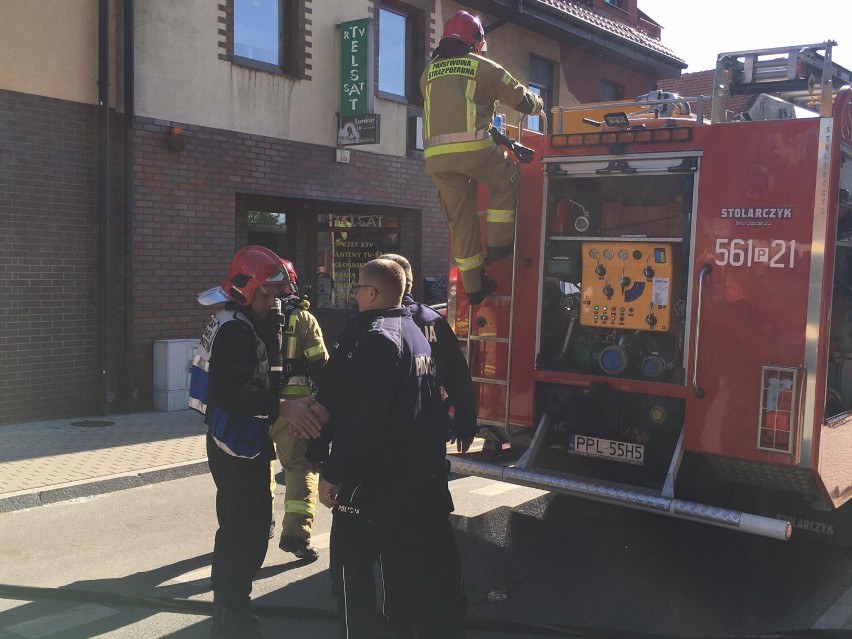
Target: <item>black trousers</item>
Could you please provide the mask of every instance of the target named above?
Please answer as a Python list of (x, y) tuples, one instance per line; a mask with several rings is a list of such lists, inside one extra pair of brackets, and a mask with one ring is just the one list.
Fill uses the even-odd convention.
[[(387, 500), (387, 493), (377, 485), (360, 484), (356, 490), (343, 486), (333, 516), (330, 559), (332, 591), (338, 602), (341, 639), (369, 639), (377, 636), (391, 636), (395, 639), (456, 639), (464, 636), (468, 602), (464, 589), (462, 564), (454, 533), (448, 518), (452, 503), (445, 481), (411, 494), (403, 501)], [(377, 601), (374, 565), (378, 566), (381, 611), (377, 612)], [(353, 491), (356, 496), (355, 504), (348, 500)]]
[(207, 439), (207, 455), (211, 473), (217, 488), (216, 509), (219, 527), (215, 537), (212, 567), (212, 579), (215, 604), (231, 608), (243, 608), (249, 605), (253, 579), (263, 563), (269, 542), (269, 529), (272, 517), (272, 501), (270, 489), (269, 455), (265, 449), (256, 459), (245, 459), (229, 455), (219, 448), (208, 432)]

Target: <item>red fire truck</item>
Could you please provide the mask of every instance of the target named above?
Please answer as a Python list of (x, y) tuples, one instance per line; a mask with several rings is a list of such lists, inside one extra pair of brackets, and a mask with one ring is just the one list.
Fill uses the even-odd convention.
[[(852, 295), (852, 101), (852, 74), (832, 62), (832, 43), (719, 55), (712, 97), (683, 97), (656, 91), (635, 101), (553, 108), (551, 134), (521, 134), (523, 144), (535, 149), (535, 160), (522, 168), (514, 257), (487, 267), (500, 288), (481, 305), (471, 307), (453, 269), (450, 274), (447, 314), (466, 350), (478, 392), (480, 427), (490, 441), (525, 452), (512, 464), (470, 456), (451, 455), (453, 472), (481, 476), (780, 539), (811, 535), (840, 541), (844, 527), (852, 527), (852, 506), (842, 507), (852, 496), (852, 338), (847, 321)], [(730, 110), (734, 96), (757, 95), (747, 114)]]

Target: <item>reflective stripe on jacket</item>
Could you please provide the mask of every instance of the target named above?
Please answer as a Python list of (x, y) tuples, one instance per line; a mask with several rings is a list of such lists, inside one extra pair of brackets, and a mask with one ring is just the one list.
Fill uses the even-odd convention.
[(485, 148), (494, 143), (487, 134), (495, 115), (497, 102), (525, 113), (537, 113), (541, 107), (541, 99), (515, 80), (501, 65), (473, 53), (454, 58), (438, 58), (430, 63), (421, 77), (421, 88), (424, 98), (424, 157), (446, 153), (468, 152)]

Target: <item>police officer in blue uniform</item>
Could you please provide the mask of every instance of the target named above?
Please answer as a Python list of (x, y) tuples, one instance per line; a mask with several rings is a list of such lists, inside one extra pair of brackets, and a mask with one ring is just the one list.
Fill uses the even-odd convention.
[(408, 308), (415, 323), (423, 332), (432, 349), (432, 355), (436, 364), (438, 380), (446, 393), (449, 403), (454, 409), (454, 415), (449, 424), (448, 438), (456, 443), (458, 452), (467, 452), (478, 430), (477, 421), (477, 405), (475, 392), (466, 358), (460, 347), (457, 337), (448, 322), (437, 312), (427, 305), (415, 301), (411, 293), (413, 285), (413, 270), (407, 258), (397, 254), (382, 254), (379, 259), (388, 259), (395, 262), (403, 269), (406, 279), (406, 287), (401, 304)]
[(340, 614), (341, 638), (375, 637), (375, 597), (372, 567), (378, 561), (383, 585), (383, 612), (390, 636), (450, 639), (463, 636), (467, 602), (464, 592), (460, 557), (449, 519), (453, 506), (447, 483), (446, 428), (431, 347), (412, 320), (408, 309), (401, 305), (406, 278), (400, 266), (389, 260), (378, 259), (365, 264), (354, 287), (359, 313), (347, 324), (326, 366), (317, 398), (330, 412), (333, 444), (329, 455), (327, 439), (310, 442), (308, 459), (322, 458), (319, 500), (333, 511), (330, 571)]
[(226, 302), (225, 308), (211, 319), (201, 339), (199, 354), (193, 359), (189, 406), (204, 413), (207, 426), (207, 455), (211, 473), (216, 486), (216, 511), (219, 526), (215, 537), (211, 575), (215, 608), (211, 636), (215, 639), (249, 639), (262, 637), (259, 621), (249, 610), (253, 578), (262, 565), (265, 557), (272, 514), (272, 501), (269, 486), (270, 461), (275, 456), (268, 429), (279, 415), (286, 418), (293, 431), (317, 435), (328, 414), (312, 399), (282, 400), (270, 384), (266, 337), (260, 327), (290, 279), (278, 256), (264, 247), (251, 245), (241, 249), (232, 260), (228, 274), (221, 285), (200, 294), (198, 300), (205, 305)]

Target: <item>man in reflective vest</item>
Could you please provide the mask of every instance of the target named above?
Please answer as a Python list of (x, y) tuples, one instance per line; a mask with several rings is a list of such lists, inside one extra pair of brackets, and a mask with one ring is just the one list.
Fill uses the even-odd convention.
[(232, 259), (228, 274), (220, 286), (201, 293), (197, 299), (204, 305), (226, 302), (225, 308), (211, 319), (201, 339), (199, 353), (193, 360), (189, 406), (203, 412), (208, 429), (206, 447), (209, 466), (216, 488), (216, 512), (219, 526), (215, 537), (211, 575), (215, 610), (211, 635), (215, 639), (262, 638), (259, 622), (250, 609), (251, 582), (265, 559), (272, 513), (272, 503), (269, 487), (269, 464), (274, 454), (268, 426), (281, 414), (292, 430), (317, 437), (328, 413), (311, 398), (284, 400), (271, 390), (266, 343), (262, 336), (262, 324), (290, 277), (277, 255), (263, 246), (243, 247)]
[(442, 38), (421, 78), (421, 88), (424, 98), (424, 152), (426, 169), (438, 190), (441, 208), (449, 222), (452, 250), (471, 304), (480, 304), (484, 297), (496, 290), (496, 285), (485, 273), (477, 209), (478, 181), (486, 184), (491, 191), (486, 216), (486, 243), (489, 262), (512, 254), (514, 239), (514, 224), (519, 172), (517, 164), (493, 140), (490, 133), (498, 102), (522, 113), (535, 115), (543, 109), (543, 101), (512, 77), (502, 66), (480, 55), (485, 49), (485, 34), (479, 19), (464, 11), (458, 11), (446, 22)]
[[(282, 399), (296, 399), (311, 396), (328, 357), (319, 323), (308, 310), (310, 303), (298, 295), (296, 272), (291, 262), (282, 258), (282, 264), (291, 279), (280, 299), (278, 312), (269, 314), (275, 325), (277, 347), (269, 353), (271, 376), (275, 387), (280, 389)], [(300, 559), (313, 561), (318, 558), (318, 551), (309, 543), (316, 505), (318, 474), (312, 470), (311, 465), (306, 459), (307, 440), (291, 433), (285, 419), (280, 417), (272, 426), (271, 433), (279, 460), (284, 471), (286, 485), (282, 535), (278, 547)]]

